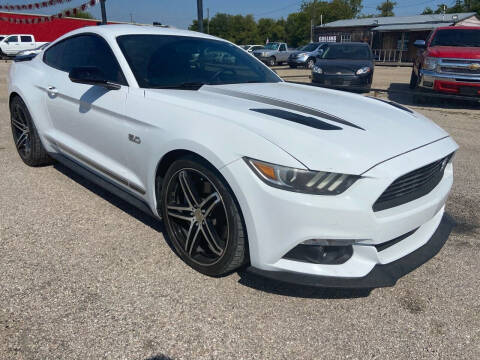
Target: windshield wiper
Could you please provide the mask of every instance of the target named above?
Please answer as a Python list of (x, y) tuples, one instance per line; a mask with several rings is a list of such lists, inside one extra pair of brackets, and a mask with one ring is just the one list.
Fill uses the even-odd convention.
[(160, 89), (171, 89), (190, 90), (195, 90), (193, 91), (199, 90), (202, 86), (207, 85), (207, 83), (197, 82), (186, 82), (181, 84), (162, 86), (154, 86), (151, 88)]

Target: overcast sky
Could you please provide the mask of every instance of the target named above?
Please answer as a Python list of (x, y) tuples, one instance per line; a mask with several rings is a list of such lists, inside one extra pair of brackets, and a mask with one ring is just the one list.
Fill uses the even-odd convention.
[[(129, 21), (131, 16), (135, 22), (151, 24), (154, 20), (180, 28), (187, 28), (196, 16), (196, 0), (106, 0), (108, 20)], [(267, 17), (277, 18), (286, 17), (289, 13), (297, 11), (302, 1), (286, 0), (204, 0), (204, 12), (206, 18), (209, 7), (211, 17), (217, 12), (236, 14), (254, 14), (256, 18)], [(421, 13), (425, 7), (429, 6), (435, 10), (437, 4), (444, 3), (453, 5), (456, 0), (396, 0), (397, 5), (394, 11), (396, 15), (412, 15)], [(78, 6), (88, 0), (72, 0), (70, 3), (33, 12), (36, 13), (53, 14), (63, 9)], [(364, 7), (362, 12), (366, 14), (377, 13), (376, 6), (383, 0), (363, 0)], [(41, 0), (0, 0), (0, 4), (26, 4)], [(100, 18), (100, 5), (90, 10), (93, 15)]]

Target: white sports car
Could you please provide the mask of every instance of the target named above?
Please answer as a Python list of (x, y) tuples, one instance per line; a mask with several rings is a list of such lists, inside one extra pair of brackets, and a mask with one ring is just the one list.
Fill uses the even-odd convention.
[(109, 25), (84, 28), (71, 32), (49, 45), (43, 53), (31, 60), (13, 63), (9, 74), (9, 99), (13, 137), (20, 157), (30, 167), (48, 164), (55, 159), (164, 222), (165, 234), (185, 263), (204, 274), (220, 276), (246, 265), (251, 272), (272, 278), (311, 285), (349, 287), (391, 286), (400, 277), (434, 256), (446, 240), (440, 233), (445, 204), (453, 181), (452, 158), (458, 146), (447, 133), (425, 117), (398, 104), (322, 88), (286, 83), (259, 61), (232, 43), (200, 33), (170, 29), (129, 25)]

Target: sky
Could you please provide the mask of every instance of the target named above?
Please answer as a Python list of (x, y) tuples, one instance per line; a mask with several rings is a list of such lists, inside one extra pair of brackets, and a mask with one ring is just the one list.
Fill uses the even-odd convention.
[[(129, 22), (132, 18), (134, 22), (150, 24), (155, 21), (181, 28), (187, 28), (196, 16), (196, 0), (106, 0), (107, 15), (109, 20), (125, 21)], [(204, 0), (204, 16), (207, 17), (207, 8), (210, 8), (210, 16), (214, 16), (218, 12), (233, 14), (253, 14), (255, 18), (268, 17), (274, 18), (287, 17), (289, 13), (298, 11), (302, 0)], [(453, 6), (456, 0), (396, 0), (397, 4), (394, 11), (397, 16), (420, 14), (427, 5), (435, 10), (438, 4), (445, 3)], [(32, 13), (54, 14), (64, 9), (79, 6), (88, 0), (72, 0), (70, 3), (35, 11)], [(363, 13), (368, 14), (377, 13), (376, 6), (384, 0), (363, 0)], [(0, 0), (0, 4), (27, 4), (44, 0)], [(88, 10), (96, 17), (100, 19), (100, 5)]]

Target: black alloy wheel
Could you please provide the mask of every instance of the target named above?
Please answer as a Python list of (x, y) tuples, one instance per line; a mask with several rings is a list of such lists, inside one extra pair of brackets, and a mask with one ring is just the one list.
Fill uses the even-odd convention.
[(213, 276), (218, 276), (228, 273), (244, 264), (246, 257), (246, 233), (238, 206), (235, 201), (230, 190), (219, 173), (208, 164), (195, 157), (191, 157), (178, 160), (169, 168), (163, 181), (162, 192), (162, 206), (161, 210), (167, 234), (180, 257), (193, 268), (202, 273)]
[(11, 126), (13, 138), (17, 151), (24, 163), (30, 166), (39, 166), (51, 164), (51, 160), (44, 148), (42, 144), (30, 114), (25, 104), (21, 98), (15, 95), (10, 104), (11, 122)]

